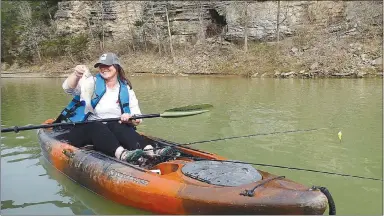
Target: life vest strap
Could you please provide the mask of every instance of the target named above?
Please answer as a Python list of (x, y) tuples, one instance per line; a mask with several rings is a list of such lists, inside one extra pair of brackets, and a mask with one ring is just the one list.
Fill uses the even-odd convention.
[(75, 115), (74, 111), (80, 106), (81, 106), (81, 101), (78, 100), (74, 98), (73, 100), (72, 98), (72, 102), (76, 103), (69, 109), (67, 107), (63, 110), (62, 114), (65, 119), (69, 118)]

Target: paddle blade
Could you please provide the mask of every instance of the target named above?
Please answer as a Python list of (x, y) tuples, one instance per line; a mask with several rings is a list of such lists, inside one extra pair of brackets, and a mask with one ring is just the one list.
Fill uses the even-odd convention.
[(175, 112), (177, 111), (167, 112), (167, 111), (161, 114), (160, 113), (160, 117), (167, 118), (173, 118), (189, 116), (195, 115), (207, 112), (210, 110), (196, 110), (194, 111), (181, 111)]
[(197, 105), (190, 105), (176, 108), (165, 110), (165, 113), (172, 112), (185, 112), (200, 111), (204, 110), (204, 112), (210, 111), (208, 110), (214, 106), (210, 104), (199, 104)]

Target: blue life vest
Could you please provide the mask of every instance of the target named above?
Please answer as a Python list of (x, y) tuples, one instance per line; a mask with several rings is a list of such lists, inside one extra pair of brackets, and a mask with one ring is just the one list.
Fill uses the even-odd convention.
[[(80, 96), (77, 94), (61, 113), (55, 122), (65, 121), (76, 122), (81, 122), (86, 120), (91, 113), (84, 114), (85, 107), (85, 103), (82, 101), (80, 101)], [(118, 79), (120, 85), (119, 94), (119, 102), (122, 113), (126, 113), (130, 114), (129, 101), (129, 97), (128, 90), (129, 88), (126, 83)], [(106, 86), (105, 81), (100, 74), (96, 74), (96, 79), (95, 98), (92, 99), (91, 102), (92, 107), (95, 108), (98, 103), (106, 91)]]

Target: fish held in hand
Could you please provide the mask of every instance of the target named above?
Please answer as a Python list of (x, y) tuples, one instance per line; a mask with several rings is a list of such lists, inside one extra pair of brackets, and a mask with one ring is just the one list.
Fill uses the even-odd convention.
[(84, 71), (82, 79), (83, 79), (83, 82), (81, 86), (81, 94), (83, 99), (85, 103), (85, 107), (84, 112), (85, 114), (90, 113), (88, 112), (94, 113), (94, 109), (91, 104), (91, 100), (94, 94), (95, 88), (95, 80), (94, 78), (87, 67), (84, 65), (82, 68)]

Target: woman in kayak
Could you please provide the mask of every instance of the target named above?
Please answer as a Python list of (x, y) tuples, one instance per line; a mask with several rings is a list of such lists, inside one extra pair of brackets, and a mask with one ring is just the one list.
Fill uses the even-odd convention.
[[(62, 85), (65, 92), (74, 96), (74, 98), (62, 112), (59, 118), (60, 120), (77, 122), (80, 121), (121, 117), (119, 122), (92, 122), (80, 125), (74, 125), (70, 132), (64, 135), (64, 139), (68, 140), (70, 144), (78, 147), (82, 147), (88, 144), (93, 144), (94, 149), (124, 161), (131, 162), (136, 160), (143, 156), (144, 152), (141, 145), (141, 136), (135, 131), (135, 127), (141, 123), (143, 119), (138, 119), (134, 120), (130, 119), (133, 115), (140, 115), (141, 113), (138, 101), (129, 80), (125, 77), (123, 68), (121, 66), (118, 57), (113, 53), (106, 53), (100, 56), (99, 61), (93, 66), (99, 69), (99, 73), (95, 76), (86, 77), (85, 74), (90, 72), (85, 65), (77, 65), (73, 73), (69, 75)], [(171, 149), (165, 148), (157, 151), (156, 154), (161, 155), (167, 155)], [(84, 104), (84, 101), (89, 103), (93, 94), (91, 112), (85, 111), (88, 104)]]

